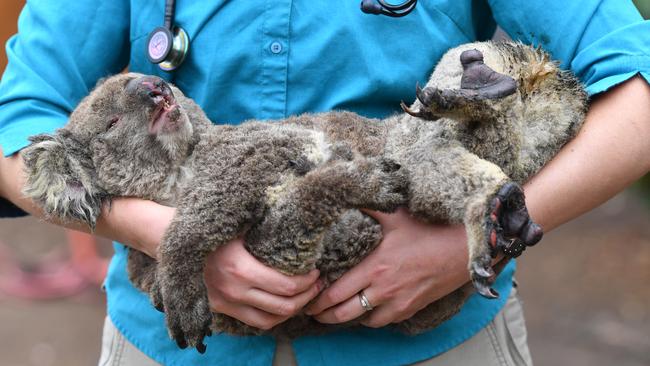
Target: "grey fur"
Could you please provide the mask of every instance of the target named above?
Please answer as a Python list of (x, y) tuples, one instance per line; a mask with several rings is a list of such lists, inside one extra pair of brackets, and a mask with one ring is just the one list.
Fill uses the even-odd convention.
[[(160, 264), (138, 251), (130, 250), (128, 270), (133, 284), (150, 295), (154, 306), (165, 311), (169, 333), (183, 347), (189, 345), (203, 351), (202, 338), (212, 330), (238, 334), (262, 334), (268, 331), (255, 329), (222, 314), (211, 314), (202, 277), (206, 254), (246, 231), (246, 248), (262, 262), (288, 274), (303, 274), (317, 267), (328, 284), (364, 258), (381, 241), (381, 227), (358, 209), (363, 207), (390, 211), (403, 204), (420, 219), (466, 224), (470, 257), (470, 270), (475, 287), (485, 296), (495, 296), (489, 286), (495, 278), (490, 262), (500, 249), (512, 256), (541, 239), (541, 229), (529, 219), (518, 185), (540, 169), (580, 128), (586, 109), (586, 95), (575, 78), (559, 69), (544, 52), (519, 44), (472, 43), (451, 50), (443, 57), (416, 102), (406, 112), (383, 120), (370, 119), (348, 112), (305, 114), (274, 123), (247, 122), (237, 127), (212, 125), (197, 105), (171, 85), (178, 107), (169, 111), (162, 128), (151, 120), (169, 100), (160, 99), (167, 91), (152, 87), (158, 80), (133, 73), (114, 76), (97, 87), (72, 113), (69, 123), (54, 135), (38, 135), (24, 154), (29, 179), (24, 193), (42, 206), (49, 215), (94, 224), (101, 205), (116, 196), (136, 196), (175, 206), (178, 211), (160, 246)], [(470, 283), (395, 326), (411, 335), (431, 328), (455, 314), (472, 291)], [(333, 329), (301, 314), (269, 331), (276, 336), (291, 337)], [(121, 119), (113, 128), (106, 128), (116, 115)]]

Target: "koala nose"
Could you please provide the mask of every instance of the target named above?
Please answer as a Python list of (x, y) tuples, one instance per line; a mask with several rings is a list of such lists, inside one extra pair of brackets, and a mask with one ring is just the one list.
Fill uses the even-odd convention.
[(171, 89), (167, 83), (162, 79), (158, 77), (152, 76), (144, 76), (132, 80), (126, 85), (127, 92), (131, 92), (154, 99), (159, 96), (173, 96)]

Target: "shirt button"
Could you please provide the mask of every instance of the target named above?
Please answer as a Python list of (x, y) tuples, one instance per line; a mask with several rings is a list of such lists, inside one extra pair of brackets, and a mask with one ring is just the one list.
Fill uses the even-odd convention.
[(277, 41), (272, 43), (271, 42), (270, 49), (272, 53), (277, 54), (281, 52), (282, 50), (282, 45), (278, 42)]

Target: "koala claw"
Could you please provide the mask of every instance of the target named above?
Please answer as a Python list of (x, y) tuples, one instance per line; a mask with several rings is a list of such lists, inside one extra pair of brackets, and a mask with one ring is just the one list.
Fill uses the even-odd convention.
[(180, 348), (195, 347), (199, 353), (204, 353), (207, 346), (203, 343), (204, 337), (211, 335), (210, 327), (212, 320), (212, 314), (209, 308), (207, 299), (183, 298), (181, 299), (173, 299), (169, 303), (165, 303), (166, 317), (167, 325), (171, 338), (174, 339)]
[(429, 92), (433, 89), (428, 87), (424, 89), (422, 89), (419, 84), (420, 83), (416, 83), (416, 96), (418, 100), (421, 103), (425, 106), (429, 106), (431, 102), (431, 92)]
[(177, 346), (181, 349), (183, 349), (187, 348), (188, 345), (186, 340), (183, 338), (181, 339), (176, 339)]
[[(402, 100), (400, 106), (403, 111), (408, 114), (414, 117), (421, 118), (427, 120), (435, 120), (439, 118), (426, 109), (421, 109), (416, 111), (407, 106)], [(428, 106), (428, 102), (425, 102), (430, 99), (428, 98), (423, 90), (417, 82), (416, 84), (416, 97), (424, 106)]]
[(160, 312), (165, 312), (163, 303), (162, 294), (161, 295), (159, 284), (155, 281), (154, 281), (149, 292), (150, 300), (154, 308)]
[(472, 282), (478, 293), (487, 298), (493, 299), (499, 296), (498, 292), (490, 287), (494, 282), (497, 276), (491, 266), (492, 256), (485, 254), (480, 257), (472, 261), (470, 273)]

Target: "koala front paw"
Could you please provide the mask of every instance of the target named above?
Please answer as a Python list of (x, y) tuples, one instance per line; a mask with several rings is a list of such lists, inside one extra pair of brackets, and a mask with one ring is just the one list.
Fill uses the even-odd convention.
[(174, 286), (162, 285), (162, 294), (166, 321), (170, 337), (175, 340), (178, 346), (183, 349), (189, 346), (196, 348), (199, 353), (203, 354), (206, 350), (206, 346), (203, 342), (204, 338), (211, 335), (210, 325), (212, 321), (212, 317), (206, 292), (195, 290), (198, 288), (204, 288), (202, 281), (201, 283), (187, 284), (180, 286)]
[(512, 182), (507, 182), (499, 190), (489, 201), (485, 216), (485, 227), (484, 234), (486, 239), (481, 249), (475, 251), (470, 259), (470, 271), (472, 282), (479, 293), (485, 297), (490, 298), (498, 298), (498, 293), (490, 287), (494, 281), (496, 276), (491, 265), (492, 260), (500, 251), (509, 257), (518, 257), (526, 247), (534, 245), (541, 240), (543, 233), (541, 227), (532, 221), (525, 205), (524, 195), (520, 186)]
[(373, 159), (360, 166), (363, 176), (362, 183), (360, 187), (360, 207), (368, 208), (388, 212), (393, 211), (399, 206), (405, 204), (408, 184), (408, 179), (406, 169), (402, 168), (399, 164), (391, 160), (383, 159)]

